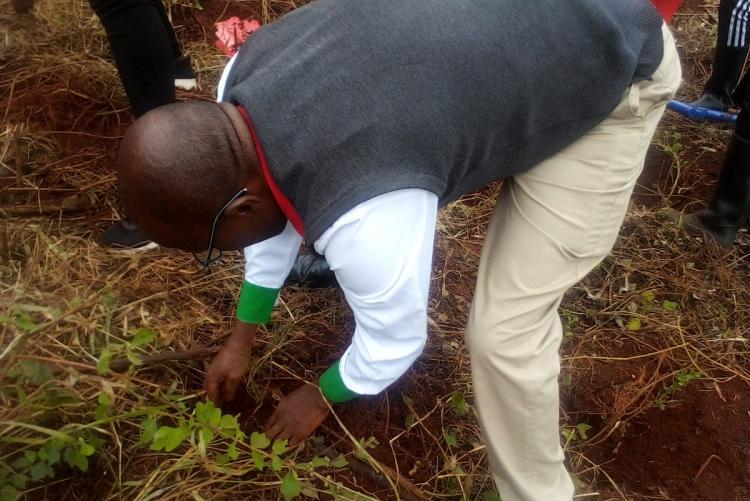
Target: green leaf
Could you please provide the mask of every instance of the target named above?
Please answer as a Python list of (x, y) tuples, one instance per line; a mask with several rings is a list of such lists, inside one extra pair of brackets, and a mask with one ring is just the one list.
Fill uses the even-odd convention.
[(80, 447), (79, 450), (81, 454), (88, 457), (89, 456), (93, 455), (95, 452), (95, 448), (91, 445), (85, 442), (83, 442)]
[(339, 457), (331, 461), (331, 466), (335, 468), (343, 468), (347, 466), (349, 464), (347, 459), (343, 456), (339, 456)]
[(562, 435), (563, 435), (567, 442), (568, 442), (572, 441), (575, 437), (575, 429), (568, 428), (564, 428), (560, 430)]
[(219, 425), (222, 430), (228, 431), (239, 430), (239, 425), (234, 415), (226, 414), (221, 416), (220, 421), (221, 422), (216, 424)]
[(265, 460), (263, 456), (257, 449), (252, 449), (252, 458), (254, 465), (258, 471), (263, 471), (266, 466)]
[(80, 452), (77, 448), (71, 447), (67, 447), (63, 453), (63, 458), (69, 466), (78, 468), (81, 471), (86, 472), (88, 469), (88, 458)]
[(455, 433), (454, 433), (446, 431), (444, 433), (444, 437), (446, 444), (450, 447), (456, 447), (458, 443), (457, 440)]
[(281, 440), (275, 440), (273, 443), (272, 450), (272, 454), (276, 455), (280, 455), (287, 451), (287, 447), (288, 439), (285, 439)]
[(99, 393), (98, 398), (98, 403), (101, 405), (106, 406), (110, 406), (111, 404), (111, 396), (106, 392), (103, 391)]
[(52, 379), (53, 379), (53, 373), (49, 366), (40, 362), (32, 360), (24, 360), (19, 363), (20, 374), (32, 383), (38, 386)]
[(319, 468), (327, 466), (331, 463), (330, 462), (329, 458), (325, 457), (315, 457), (310, 461), (309, 466), (313, 469)]
[[(26, 489), (29, 478), (24, 474), (15, 474), (11, 479), (11, 483), (15, 488), (20, 489)], [(16, 501), (18, 500), (13, 500)]]
[(290, 501), (301, 493), (301, 487), (296, 474), (294, 471), (289, 471), (284, 477), (282, 481), (281, 488), (281, 493), (285, 500), (286, 501)]
[(133, 346), (137, 347), (141, 347), (146, 345), (150, 343), (156, 339), (157, 334), (154, 330), (142, 327), (135, 330), (135, 334), (130, 342)]
[(641, 302), (644, 308), (647, 310), (653, 307), (653, 302), (655, 298), (655, 293), (652, 291), (644, 291), (641, 295)]
[(54, 472), (45, 462), (39, 462), (34, 464), (29, 471), (32, 481), (36, 482), (47, 477), (47, 476), (54, 477)]
[(238, 451), (235, 443), (231, 443), (229, 447), (228, 448), (227, 453), (228, 457), (232, 459), (233, 460), (237, 460), (239, 456), (239, 452)]
[(200, 433), (201, 438), (204, 440), (207, 445), (208, 445), (212, 442), (214, 438), (214, 431), (208, 428), (203, 428)]
[(96, 407), (94, 411), (94, 415), (95, 419), (99, 420), (103, 420), (111, 416), (111, 411), (110, 407), (101, 404)]
[(628, 322), (626, 326), (627, 330), (632, 331), (636, 331), (640, 330), (642, 326), (641, 319), (638, 317), (632, 317)]
[(276, 472), (277, 472), (281, 470), (283, 465), (282, 460), (279, 456), (275, 455), (271, 455), (271, 469)]
[(37, 324), (33, 322), (30, 316), (26, 313), (16, 313), (14, 320), (15, 325), (24, 332), (28, 332), (32, 331), (37, 328)]
[(253, 432), (250, 438), (250, 442), (252, 447), (258, 449), (264, 449), (270, 445), (271, 443), (270, 439), (263, 433)]
[(0, 487), (0, 501), (16, 501), (21, 498), (21, 494), (19, 493), (17, 489), (9, 485), (4, 486)]
[(24, 451), (24, 456), (27, 462), (27, 464), (32, 464), (36, 462), (37, 456), (36, 452), (28, 449)]
[(679, 304), (676, 302), (671, 301), (667, 300), (664, 300), (662, 304), (662, 308), (668, 311), (677, 311), (679, 308)]
[(495, 492), (491, 490), (488, 490), (483, 492), (480, 498), (480, 501), (501, 501), (501, 499), (499, 495)]
[(407, 430), (411, 428), (414, 424), (416, 419), (415, 415), (412, 413), (410, 413), (406, 415), (405, 420), (405, 426)]
[(219, 454), (215, 456), (215, 461), (219, 466), (223, 466), (226, 465), (229, 461), (229, 457), (225, 454)]
[(97, 372), (101, 375), (105, 375), (109, 371), (109, 367), (113, 356), (112, 352), (105, 348), (102, 351), (99, 359), (97, 363)]
[(141, 422), (141, 427), (140, 440), (142, 444), (147, 444), (151, 442), (157, 429), (157, 421), (153, 418), (148, 418)]
[(215, 407), (211, 401), (207, 401), (205, 402), (198, 402), (196, 405), (196, 419), (201, 423), (213, 427), (218, 427), (221, 421), (221, 410)]
[(47, 455), (46, 460), (48, 465), (53, 466), (60, 462), (60, 450), (55, 448), (52, 448), (47, 451)]
[(142, 365), (142, 360), (140, 356), (131, 350), (127, 350), (129, 351), (126, 351), (126, 356), (133, 366), (138, 366)]
[(466, 415), (469, 411), (469, 407), (464, 397), (463, 393), (459, 392), (454, 392), (451, 397), (450, 402), (453, 409), (460, 415)]
[(591, 429), (593, 427), (592, 426), (586, 423), (580, 423), (576, 425), (576, 428), (580, 436), (583, 440), (587, 440), (587, 431)]
[(170, 452), (176, 448), (186, 439), (190, 436), (191, 432), (189, 424), (184, 422), (177, 427), (163, 426), (157, 429), (153, 438), (152, 450), (158, 451), (163, 450), (166, 452)]

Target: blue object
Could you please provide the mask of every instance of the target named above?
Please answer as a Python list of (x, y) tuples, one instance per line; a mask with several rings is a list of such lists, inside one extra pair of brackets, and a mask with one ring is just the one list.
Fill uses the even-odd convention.
[(669, 101), (667, 107), (674, 111), (696, 120), (709, 120), (722, 121), (736, 123), (738, 115), (707, 108), (697, 107), (674, 99)]

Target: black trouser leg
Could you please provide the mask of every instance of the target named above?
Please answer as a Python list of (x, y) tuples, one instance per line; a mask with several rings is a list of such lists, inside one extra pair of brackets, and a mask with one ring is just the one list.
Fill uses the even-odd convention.
[(696, 213), (685, 216), (684, 221), (684, 226), (692, 226), (708, 233), (722, 245), (727, 246), (731, 245), (738, 231), (745, 223), (750, 215), (750, 113), (744, 107), (739, 116), (736, 130), (728, 149), (715, 191), (711, 201), (706, 208)]
[(704, 90), (704, 94), (711, 93), (718, 97), (727, 105), (732, 104), (732, 94), (737, 86), (740, 79), (750, 44), (750, 32), (747, 19), (750, 14), (750, 0), (721, 0), (719, 10), (719, 20), (717, 44), (712, 67), (712, 72)]
[(156, 107), (175, 102), (174, 80), (175, 68), (175, 50), (180, 51), (173, 30), (169, 23), (160, 0), (90, 0), (91, 7), (100, 19), (107, 33), (112, 53), (132, 109), (135, 116), (137, 117)]

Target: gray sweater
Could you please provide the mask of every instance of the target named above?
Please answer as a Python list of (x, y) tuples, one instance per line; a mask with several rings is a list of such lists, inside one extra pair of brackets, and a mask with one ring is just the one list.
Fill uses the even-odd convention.
[(662, 52), (661, 18), (648, 0), (315, 0), (254, 33), (240, 51), (227, 79), (227, 99), (247, 108), (274, 177), (303, 220), (307, 241), (315, 241), (338, 217), (362, 201), (401, 188), (420, 188), (435, 192), (443, 204), (488, 183), (533, 167), (593, 129), (616, 107), (629, 84), (648, 78), (660, 63)]

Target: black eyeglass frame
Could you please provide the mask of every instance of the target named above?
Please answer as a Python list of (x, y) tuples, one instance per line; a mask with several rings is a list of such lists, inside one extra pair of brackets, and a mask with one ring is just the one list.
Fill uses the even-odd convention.
[(247, 189), (243, 188), (238, 192), (227, 202), (223, 205), (214, 218), (209, 239), (207, 254), (204, 260), (194, 253), (193, 255), (198, 262), (202, 267), (207, 268), (212, 264), (222, 258), (223, 252), (219, 249), (217, 249), (218, 255), (212, 258), (212, 254), (215, 235), (219, 220), (229, 205), (241, 196), (247, 193)]

